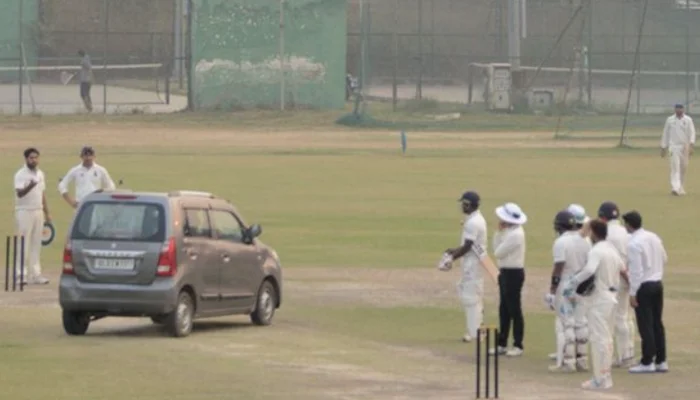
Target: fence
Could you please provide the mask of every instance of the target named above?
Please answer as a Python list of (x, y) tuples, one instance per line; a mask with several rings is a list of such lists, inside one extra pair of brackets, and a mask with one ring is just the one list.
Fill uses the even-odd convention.
[(534, 112), (531, 102), (533, 90), (551, 92), (553, 100), (551, 108), (541, 111), (548, 113), (615, 113), (620, 115), (620, 123), (628, 111), (636, 121), (642, 121), (645, 114), (670, 113), (674, 103), (684, 103), (691, 112), (700, 105), (700, 24), (700, 3), (692, 0), (471, 0), (467, 2), (450, 0), (350, 0), (349, 5), (348, 70), (359, 78), (365, 109), (381, 114), (386, 107), (371, 100), (392, 100), (392, 110), (401, 110), (402, 105), (414, 111), (417, 101), (427, 99), (470, 105), (456, 108), (466, 112), (484, 108), (490, 89), (485, 86), (486, 66), (491, 63), (509, 63), (513, 69), (513, 85), (525, 93), (523, 112)]
[(0, 113), (71, 113), (85, 109), (79, 91), (81, 58), (77, 50), (82, 49), (91, 60), (93, 80), (90, 93), (95, 112), (163, 112), (182, 109), (192, 105), (188, 103), (189, 35), (189, 12), (192, 0), (7, 0), (0, 15)]
[(254, 2), (242, 0), (202, 0), (195, 3), (195, 19), (193, 28), (194, 102), (196, 108), (225, 110), (251, 108), (342, 108), (344, 104), (344, 90), (346, 43), (346, 0), (258, 0)]

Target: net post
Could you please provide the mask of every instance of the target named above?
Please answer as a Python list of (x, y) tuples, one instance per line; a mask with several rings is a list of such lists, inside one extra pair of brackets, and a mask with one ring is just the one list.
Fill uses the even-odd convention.
[[(625, 112), (624, 113), (623, 124), (618, 147), (624, 147), (626, 136), (625, 136), (628, 119), (629, 111), (633, 86), (635, 82), (635, 78), (638, 73), (639, 56), (643, 31), (649, 0), (645, 0), (638, 32), (634, 63), (629, 83), (627, 100)], [(638, 108), (639, 106), (639, 100), (638, 102)]]
[(108, 48), (109, 38), (109, 0), (103, 0), (104, 16), (105, 20), (104, 25), (104, 38), (103, 61), (103, 114), (107, 114), (107, 79), (108, 75), (107, 68)]
[(186, 62), (184, 63), (187, 76), (187, 109), (192, 112), (195, 108), (194, 101), (194, 87), (192, 66), (193, 62), (193, 12), (194, 14), (193, 0), (187, 0), (186, 21), (186, 25), (187, 33), (186, 31), (185, 54)]
[(18, 68), (19, 82), (19, 115), (23, 115), (23, 70), (22, 61), (24, 57), (22, 44), (23, 40), (23, 28), (22, 30), (23, 15), (24, 13), (23, 8), (24, 0), (18, 0), (19, 4), (19, 20), (18, 24), (19, 28), (18, 36), (19, 64)]
[(279, 48), (280, 70), (280, 110), (283, 111), (285, 110), (285, 90), (286, 92), (285, 83), (285, 64), (284, 60), (285, 54), (285, 37), (284, 14), (284, 6), (285, 0), (279, 0), (279, 11), (280, 15), (279, 24)]

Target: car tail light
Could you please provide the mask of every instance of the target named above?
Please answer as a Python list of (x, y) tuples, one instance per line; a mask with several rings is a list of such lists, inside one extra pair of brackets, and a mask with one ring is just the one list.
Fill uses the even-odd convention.
[(166, 244), (162, 248), (158, 261), (156, 276), (163, 277), (171, 277), (175, 275), (177, 271), (176, 247), (174, 238), (170, 238)]
[(136, 195), (124, 194), (113, 194), (111, 197), (111, 198), (119, 200), (134, 200), (138, 197)]
[(63, 254), (63, 262), (62, 273), (66, 275), (74, 275), (75, 273), (73, 265), (73, 258), (72, 249), (70, 243), (66, 243), (64, 247)]

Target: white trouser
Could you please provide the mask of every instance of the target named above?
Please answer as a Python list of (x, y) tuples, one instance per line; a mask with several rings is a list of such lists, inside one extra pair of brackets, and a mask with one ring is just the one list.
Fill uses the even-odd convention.
[(570, 367), (574, 367), (577, 363), (582, 367), (587, 367), (587, 360), (589, 333), (585, 306), (578, 297), (575, 302), (561, 296), (561, 292), (558, 292), (555, 298), (555, 302), (556, 318), (555, 325), (557, 345), (556, 358), (557, 367), (565, 364)]
[(615, 309), (617, 304), (616, 295), (608, 291), (601, 291), (593, 294), (591, 298), (586, 298), (587, 306), (587, 316), (589, 325), (591, 348), (592, 370), (594, 378), (599, 381), (605, 378), (611, 380), (611, 373), (613, 350), (613, 330), (615, 315)]
[(629, 285), (623, 281), (620, 285), (620, 289), (617, 294), (617, 304), (615, 308), (615, 323), (614, 327), (617, 352), (616, 353), (616, 360), (621, 363), (634, 357), (635, 352), (634, 341), (634, 329), (630, 311), (629, 296)]
[(483, 279), (470, 279), (463, 277), (457, 284), (457, 292), (465, 312), (466, 322), (466, 334), (476, 339), (478, 330), (481, 326), (483, 319)]
[(41, 272), (40, 260), (40, 256), (42, 244), (42, 236), (44, 221), (44, 216), (43, 212), (40, 208), (39, 210), (15, 210), (17, 235), (25, 237), (25, 246), (24, 251), (25, 263), (21, 266), (20, 245), (22, 239), (18, 238), (18, 246), (17, 263), (15, 267), (18, 277), (21, 276), (21, 269), (24, 269), (24, 276), (30, 280), (40, 276)]
[(689, 156), (687, 147), (683, 146), (672, 146), (669, 148), (670, 170), (670, 183), (673, 191), (680, 192), (684, 192), (684, 184), (686, 172), (689, 161)]

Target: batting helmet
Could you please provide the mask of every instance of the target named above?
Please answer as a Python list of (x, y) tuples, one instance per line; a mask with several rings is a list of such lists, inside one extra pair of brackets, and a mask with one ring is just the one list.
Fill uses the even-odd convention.
[(576, 220), (573, 214), (566, 210), (562, 210), (555, 215), (553, 225), (554, 223), (554, 229), (558, 232), (568, 231), (576, 229)]

